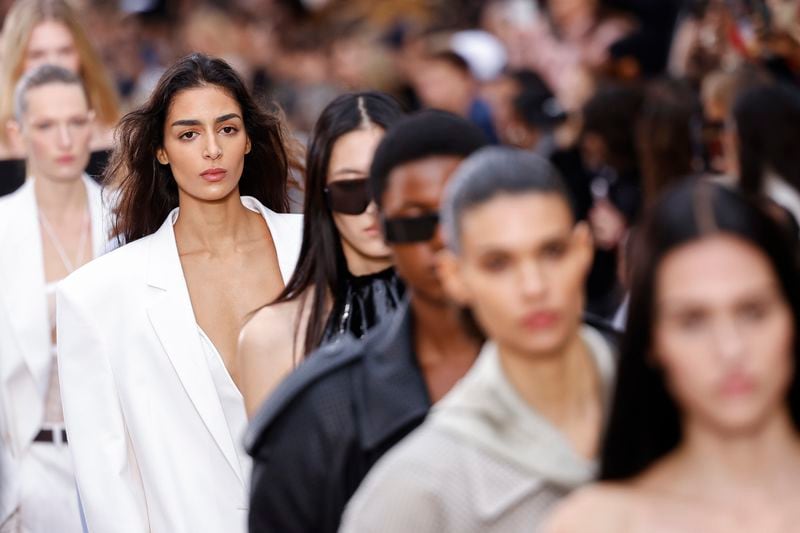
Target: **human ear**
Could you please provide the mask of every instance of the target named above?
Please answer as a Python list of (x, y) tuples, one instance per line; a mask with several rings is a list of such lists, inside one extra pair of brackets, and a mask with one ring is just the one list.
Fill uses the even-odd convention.
[(22, 127), (20, 123), (15, 120), (11, 119), (6, 122), (5, 126), (7, 135), (9, 140), (9, 145), (13, 147), (23, 147), (22, 138)]
[(590, 228), (585, 221), (580, 221), (574, 226), (572, 235), (573, 245), (580, 259), (583, 268), (587, 273), (592, 263), (594, 253), (594, 245)]
[(249, 154), (252, 148), (251, 142), (249, 138), (249, 136), (246, 141), (245, 154)]
[(469, 292), (463, 280), (458, 256), (448, 249), (443, 249), (437, 253), (435, 260), (435, 266), (437, 274), (445, 291), (450, 299), (461, 306), (466, 307), (469, 303)]
[(166, 153), (163, 147), (157, 149), (156, 153), (156, 157), (160, 164), (164, 165), (168, 165), (169, 161)]

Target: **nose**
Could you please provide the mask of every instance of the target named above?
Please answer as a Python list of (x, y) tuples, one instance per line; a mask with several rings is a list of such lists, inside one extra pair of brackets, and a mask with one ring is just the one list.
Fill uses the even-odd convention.
[(437, 252), (444, 248), (444, 237), (442, 225), (440, 222), (437, 226), (432, 239), (429, 241), (432, 248)]
[(206, 137), (208, 140), (204, 152), (204, 157), (209, 159), (214, 160), (218, 159), (222, 154), (222, 150), (214, 135), (207, 135)]
[(70, 148), (72, 144), (72, 135), (69, 126), (66, 124), (62, 124), (58, 126), (58, 146), (62, 148)]
[(714, 341), (719, 358), (724, 363), (732, 363), (740, 360), (745, 352), (745, 343), (740, 330), (733, 319), (724, 320), (717, 324), (714, 330)]
[(546, 291), (546, 281), (540, 265), (535, 261), (528, 261), (521, 266), (519, 284), (521, 294), (527, 297), (536, 298), (542, 296)]

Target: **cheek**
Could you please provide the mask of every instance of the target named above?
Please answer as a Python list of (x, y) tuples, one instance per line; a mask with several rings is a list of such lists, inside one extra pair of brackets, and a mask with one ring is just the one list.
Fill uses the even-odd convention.
[(392, 254), (397, 272), (399, 273), (401, 277), (410, 282), (420, 281), (423, 276), (427, 275), (430, 271), (429, 265), (432, 266), (432, 262), (434, 255), (427, 243), (412, 244), (396, 245), (392, 247)]
[(708, 353), (708, 348), (701, 342), (688, 335), (683, 335), (674, 331), (669, 328), (656, 326), (652, 359), (651, 363), (657, 366), (662, 370), (667, 386), (680, 405), (695, 404), (694, 398), (700, 398), (713, 389), (717, 373), (713, 361), (713, 355)]
[(503, 276), (491, 277), (479, 274), (470, 274), (466, 273), (464, 283), (467, 290), (468, 304), (472, 310), (477, 321), (489, 336), (493, 338), (501, 338), (505, 337), (502, 332), (513, 327), (515, 323), (514, 313), (515, 315), (514, 297), (518, 290), (518, 286), (510, 276)]

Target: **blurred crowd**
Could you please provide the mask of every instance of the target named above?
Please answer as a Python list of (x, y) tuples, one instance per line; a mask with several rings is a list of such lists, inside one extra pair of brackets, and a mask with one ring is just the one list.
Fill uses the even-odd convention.
[[(494, 142), (532, 150), (552, 160), (569, 184), (579, 217), (591, 221), (598, 252), (589, 285), (590, 310), (612, 318), (623, 298), (624, 262), (617, 260), (628, 229), (647, 202), (669, 181), (694, 173), (739, 178), (733, 109), (736, 96), (752, 86), (778, 82), (796, 86), (800, 81), (800, 14), (793, 0), (429, 0), (381, 1), (331, 0), (141, 1), (75, 0), (75, 7), (89, 42), (103, 65), (84, 61), (83, 69), (100, 83), (106, 77), (114, 89), (97, 107), (101, 121), (110, 127), (119, 115), (142, 104), (167, 66), (192, 50), (226, 59), (244, 77), (257, 99), (285, 114), (300, 153), (321, 110), (337, 95), (354, 90), (377, 89), (395, 96), (409, 111), (437, 107), (471, 119)], [(20, 24), (4, 24), (3, 114), (8, 117), (11, 88), (21, 71), (19, 54), (11, 51), (10, 39), (23, 40)], [(745, 119), (779, 139), (787, 136), (761, 112)], [(97, 145), (110, 147), (110, 129)], [(11, 1), (1, 2), (0, 13), (8, 11)], [(748, 185), (753, 191), (767, 186), (755, 182)], [(798, 175), (782, 175), (791, 185)], [(788, 202), (800, 211), (800, 201)]]
[[(232, 531), (249, 509), (249, 531), (520, 531), (548, 521), (547, 531), (613, 531), (631, 515), (640, 532), (677, 510), (684, 531), (794, 531), (800, 472), (800, 427), (798, 241), (800, 234), (800, 2), (782, 0), (0, 0), (0, 413), (0, 532), (47, 531), (69, 521), (72, 531)], [(555, 503), (594, 479), (619, 483), (619, 488), (581, 491), (550, 517)], [(749, 485), (782, 494), (769, 503)], [(704, 495), (721, 504), (704, 514)]]

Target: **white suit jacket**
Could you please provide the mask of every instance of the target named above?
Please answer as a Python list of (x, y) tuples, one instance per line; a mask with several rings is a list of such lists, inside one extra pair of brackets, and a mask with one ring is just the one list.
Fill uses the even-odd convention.
[[(238, 442), (234, 442), (201, 347), (197, 325), (178, 254), (173, 227), (175, 209), (156, 233), (124, 246), (79, 269), (59, 285), (57, 300), (59, 365), (64, 412), (76, 476), (90, 533), (235, 533), (246, 529), (248, 477), (237, 457)], [(251, 197), (242, 197), (243, 205), (264, 215), (275, 245), (282, 277), (287, 282), (293, 272), (301, 244), (302, 216), (271, 212)]]
[[(33, 179), (29, 179), (22, 187), (10, 195), (0, 198), (0, 319), (0, 381), (0, 409), (3, 420), (0, 424), (0, 444), (15, 463), (21, 458), (36, 435), (42, 427), (45, 399), (50, 377), (52, 361), (41, 235)], [(83, 176), (91, 219), (93, 251), (96, 257), (102, 253), (106, 245), (109, 219), (99, 186), (87, 176)], [(16, 502), (9, 489), (16, 475), (14, 463), (0, 469), (0, 486), (4, 495), (3, 500), (15, 508)], [(5, 519), (0, 503), (0, 523)]]

